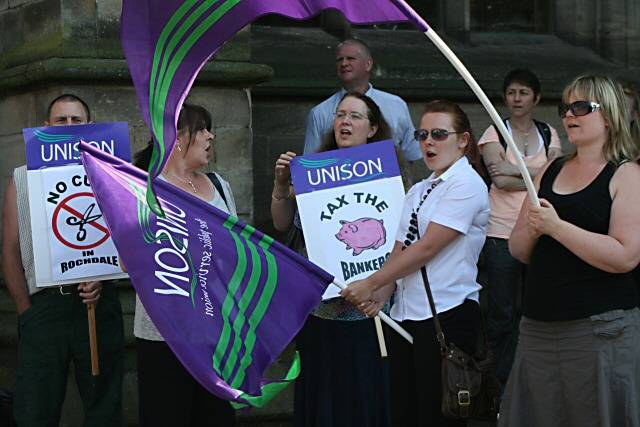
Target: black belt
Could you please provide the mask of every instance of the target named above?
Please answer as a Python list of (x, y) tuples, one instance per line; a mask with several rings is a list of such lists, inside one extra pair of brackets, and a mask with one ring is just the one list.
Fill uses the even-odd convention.
[(77, 284), (73, 284), (69, 285), (61, 285), (49, 287), (44, 288), (33, 295), (41, 294), (42, 295), (60, 295), (64, 296), (78, 294)]

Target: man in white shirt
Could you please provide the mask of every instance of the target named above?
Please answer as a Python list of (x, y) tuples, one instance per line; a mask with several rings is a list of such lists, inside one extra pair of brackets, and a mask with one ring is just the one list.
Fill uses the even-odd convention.
[(358, 92), (369, 96), (380, 107), (385, 119), (393, 131), (395, 143), (401, 149), (406, 160), (413, 161), (423, 158), (418, 142), (413, 138), (414, 128), (407, 105), (400, 97), (374, 88), (370, 83), (370, 79), (374, 64), (368, 45), (359, 40), (353, 39), (347, 39), (338, 45), (336, 52), (336, 60), (337, 74), (343, 86), (340, 90), (312, 109), (308, 115), (305, 139), (304, 154), (318, 151), (327, 133), (332, 130), (334, 115), (340, 101), (346, 92)]

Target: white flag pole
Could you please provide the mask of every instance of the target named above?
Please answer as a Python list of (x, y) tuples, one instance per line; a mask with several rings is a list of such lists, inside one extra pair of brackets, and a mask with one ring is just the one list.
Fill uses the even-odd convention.
[(521, 174), (531, 200), (535, 205), (540, 206), (540, 203), (533, 182), (519, 150), (497, 111), (471, 74), (459, 59), (434, 30), (430, 28), (424, 20), (403, 0), (392, 0), (395, 5), (428, 37), (459, 73), (477, 97), (488, 113), (502, 135), (513, 154), (516, 160), (516, 164)]
[[(385, 314), (384, 312), (380, 311), (377, 316), (383, 321), (390, 327), (400, 334), (404, 338), (410, 343), (413, 344), (413, 340), (412, 336), (392, 319)], [(341, 289), (345, 289), (346, 287), (344, 284), (334, 279), (332, 283), (336, 286)], [(378, 331), (378, 339), (380, 344), (380, 337), (381, 331)], [(384, 339), (382, 336), (382, 342)]]
[(385, 340), (382, 327), (381, 321), (379, 316), (374, 317), (374, 322), (376, 330), (379, 347), (382, 359), (388, 356)]

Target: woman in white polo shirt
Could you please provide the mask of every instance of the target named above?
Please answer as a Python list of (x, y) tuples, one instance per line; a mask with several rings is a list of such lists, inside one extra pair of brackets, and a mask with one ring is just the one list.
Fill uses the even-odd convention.
[(479, 158), (468, 152), (476, 147), (468, 118), (458, 105), (447, 101), (433, 101), (428, 103), (415, 136), (420, 141), (425, 163), (433, 172), (428, 178), (413, 186), (407, 194), (395, 246), (390, 257), (381, 269), (366, 279), (353, 283), (341, 294), (370, 316), (375, 315), (382, 305), (394, 294), (391, 316), (413, 335), (414, 344), (410, 345), (395, 333), (389, 334), (393, 425), (410, 426), (451, 426), (465, 425), (464, 421), (444, 419), (441, 409), (440, 351), (420, 268), (425, 266), (441, 324), (447, 339), (469, 353), (474, 353), (479, 332), (480, 316), (478, 301), (480, 286), (476, 281), (478, 256), (484, 244), (489, 213), (489, 200), (486, 186), (467, 158)]

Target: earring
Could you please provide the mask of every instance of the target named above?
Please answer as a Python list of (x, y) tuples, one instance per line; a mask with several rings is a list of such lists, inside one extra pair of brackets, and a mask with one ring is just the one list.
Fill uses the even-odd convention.
[(178, 143), (177, 146), (178, 151), (180, 151), (181, 153), (182, 150), (180, 145)]

